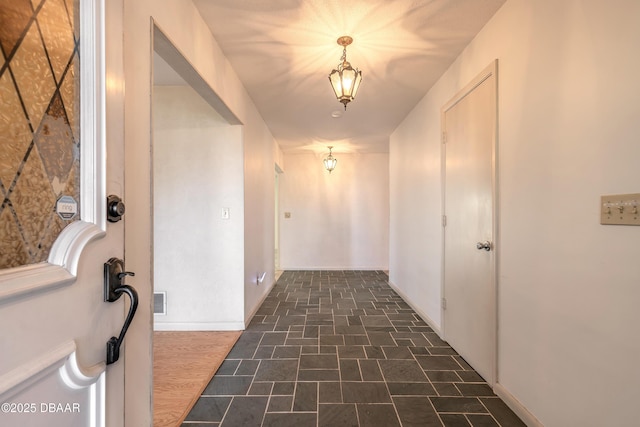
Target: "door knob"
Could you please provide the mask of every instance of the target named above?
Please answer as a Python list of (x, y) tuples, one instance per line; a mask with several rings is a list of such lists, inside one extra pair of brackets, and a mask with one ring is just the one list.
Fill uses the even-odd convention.
[(488, 241), (483, 241), (485, 242), (478, 242), (476, 246), (477, 249), (480, 250), (491, 251), (492, 247), (492, 243)]
[(117, 222), (121, 220), (125, 212), (125, 207), (124, 203), (121, 198), (115, 195), (109, 195), (107, 199), (107, 220), (110, 222)]

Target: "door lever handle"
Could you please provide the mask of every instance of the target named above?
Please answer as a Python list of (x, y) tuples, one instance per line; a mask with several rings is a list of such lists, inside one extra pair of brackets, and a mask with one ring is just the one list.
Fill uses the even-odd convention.
[(120, 333), (118, 337), (111, 337), (107, 343), (107, 356), (106, 365), (114, 363), (119, 359), (120, 349), (127, 331), (136, 312), (138, 304), (138, 295), (135, 289), (129, 285), (123, 283), (124, 279), (127, 275), (134, 276), (136, 273), (124, 271), (124, 262), (120, 259), (116, 258), (112, 258), (104, 264), (105, 291), (104, 298), (106, 302), (114, 302), (118, 300), (123, 293), (128, 295), (130, 299), (130, 305), (128, 313)]
[(476, 248), (479, 250), (491, 251), (492, 247), (492, 243), (488, 241), (483, 241), (485, 242), (479, 242), (476, 244)]

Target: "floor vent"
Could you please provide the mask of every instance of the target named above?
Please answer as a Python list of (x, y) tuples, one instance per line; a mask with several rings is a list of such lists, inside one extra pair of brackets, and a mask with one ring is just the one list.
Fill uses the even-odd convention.
[(154, 314), (157, 314), (166, 315), (166, 292), (158, 292), (154, 293)]

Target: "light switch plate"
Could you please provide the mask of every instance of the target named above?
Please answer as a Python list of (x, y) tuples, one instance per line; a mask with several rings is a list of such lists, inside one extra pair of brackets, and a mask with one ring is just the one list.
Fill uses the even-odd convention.
[(601, 202), (600, 207), (601, 219), (600, 223), (604, 225), (640, 225), (640, 193), (631, 194), (611, 195), (601, 196)]

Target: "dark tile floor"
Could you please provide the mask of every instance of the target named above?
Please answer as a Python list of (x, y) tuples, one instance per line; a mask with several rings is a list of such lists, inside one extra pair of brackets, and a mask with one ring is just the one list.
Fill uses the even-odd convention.
[(475, 371), (414, 312), (388, 285), (388, 275), (379, 271), (288, 271), (283, 274), (186, 419), (182, 427), (324, 427), (359, 426), (363, 427), (464, 426), (524, 426)]

